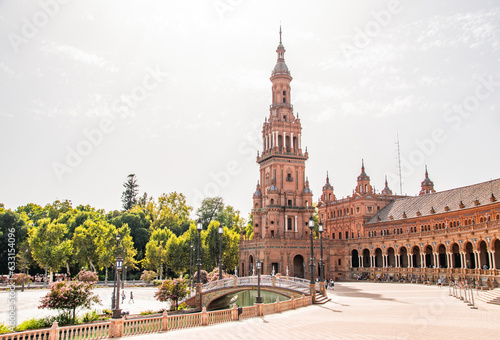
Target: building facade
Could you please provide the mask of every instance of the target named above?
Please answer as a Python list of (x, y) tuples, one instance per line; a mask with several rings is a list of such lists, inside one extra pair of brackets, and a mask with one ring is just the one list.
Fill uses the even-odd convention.
[(272, 94), (269, 116), (265, 118), (262, 130), (262, 150), (257, 156), (260, 173), (253, 199), (252, 209), (254, 232), (252, 239), (245, 239), (243, 234), (240, 241), (239, 272), (242, 276), (253, 275), (256, 261), (261, 261), (264, 274), (280, 273), (286, 275), (301, 277), (319, 276), (319, 262), (323, 260), (326, 279), (340, 279), (431, 280), (469, 277), (487, 284), (495, 284), (500, 281), (500, 201), (500, 179), (436, 193), (426, 167), (419, 195), (410, 197), (393, 194), (386, 180), (384, 189), (380, 192), (374, 191), (363, 161), (352, 195), (341, 199), (336, 198), (328, 173), (317, 205), (318, 221), (323, 224), (322, 249), (316, 234), (311, 258), (309, 219), (315, 212), (312, 193), (306, 173), (305, 164), (308, 157), (307, 147), (303, 150), (301, 142), (302, 130), (300, 119), (294, 113), (291, 101), (291, 75), (285, 61), (280, 28), (280, 40), (277, 50), (277, 62), (271, 74)]

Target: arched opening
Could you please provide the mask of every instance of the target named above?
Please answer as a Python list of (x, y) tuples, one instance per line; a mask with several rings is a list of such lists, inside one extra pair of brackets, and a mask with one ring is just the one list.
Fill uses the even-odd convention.
[(495, 240), (494, 247), (493, 247), (495, 252), (494, 255), (494, 260), (495, 266), (496, 268), (494, 269), (499, 269), (500, 267), (500, 240), (496, 239), (498, 240)]
[(400, 257), (400, 267), (408, 268), (408, 255), (407, 248), (405, 247), (401, 247), (399, 251)]
[(427, 245), (425, 249), (425, 264), (423, 264), (424, 266), (428, 268), (432, 268), (435, 265), (433, 257), (432, 247), (429, 245)]
[(253, 255), (251, 255), (249, 256), (248, 271), (249, 275), (253, 275), (254, 265), (254, 259)]
[(291, 231), (292, 230), (293, 230), (292, 218), (289, 217), (287, 221), (287, 230)]
[(412, 260), (413, 268), (419, 268), (422, 266), (420, 253), (420, 249), (418, 246), (414, 246), (412, 252)]
[(293, 145), (292, 143), (295, 153), (298, 149), (298, 142), (297, 137), (293, 137)]
[(279, 151), (282, 151), (283, 149), (283, 137), (282, 135), (278, 135), (278, 145)]
[(442, 243), (438, 248), (438, 260), (439, 268), (447, 268), (449, 267), (447, 259), (446, 248)]
[(378, 247), (375, 251), (375, 267), (382, 267), (383, 265), (383, 261), (382, 250), (379, 248)]
[(370, 267), (370, 253), (368, 249), (364, 249), (363, 252), (363, 267)]
[(351, 263), (353, 268), (358, 268), (359, 266), (359, 256), (358, 251), (357, 249), (353, 249), (351, 253)]
[(286, 136), (285, 140), (286, 144), (286, 151), (289, 152), (290, 152), (291, 143), (290, 136)]
[(484, 269), (490, 269), (491, 267), (486, 241), (482, 240), (479, 246), (479, 259), (480, 263), (478, 265), (479, 268)]
[(286, 92), (287, 91), (283, 90), (282, 95), (283, 103), (286, 103)]
[(394, 248), (390, 247), (389, 247), (387, 252), (388, 258), (388, 264), (386, 264), (390, 267), (394, 267), (396, 266), (395, 261), (395, 253)]
[(476, 269), (476, 264), (475, 257), (473, 251), (473, 246), (471, 242), (467, 242), (465, 246), (466, 258), (466, 268), (469, 269)]
[(460, 249), (457, 243), (455, 243), (452, 245), (452, 249), (453, 257), (452, 255), (453, 261), (453, 267), (456, 268), (460, 268), (462, 267), (462, 263), (460, 253)]
[(293, 264), (294, 264), (293, 271), (293, 276), (296, 277), (300, 278), (304, 278), (304, 259), (301, 255), (297, 255), (294, 257)]

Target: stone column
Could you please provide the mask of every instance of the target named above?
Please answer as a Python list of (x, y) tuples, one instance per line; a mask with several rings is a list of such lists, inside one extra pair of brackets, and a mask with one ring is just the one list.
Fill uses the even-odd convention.
[(358, 258), (359, 266), (360, 268), (364, 267), (363, 262), (363, 257), (359, 255), (358, 254)]
[(496, 269), (495, 256), (495, 250), (492, 250), (491, 253), (491, 269)]
[(461, 269), (466, 269), (466, 256), (465, 252), (460, 252), (461, 262)]
[(298, 148), (301, 149), (301, 135), (299, 132), (298, 137)]
[(479, 252), (480, 251), (474, 251), (475, 263), (476, 270), (477, 269), (481, 269), (480, 259)]
[(294, 150), (293, 137), (293, 132), (291, 132), (291, 138), (290, 136), (291, 144), (290, 142), (291, 146), (291, 152), (292, 152), (296, 151)]
[(288, 229), (288, 223), (287, 214), (285, 214), (285, 231), (284, 232), (286, 233)]
[(413, 267), (413, 259), (412, 255), (408, 254), (407, 253), (408, 261), (408, 267), (411, 268)]
[(295, 222), (294, 229), (296, 233), (297, 231), (297, 214), (295, 217)]

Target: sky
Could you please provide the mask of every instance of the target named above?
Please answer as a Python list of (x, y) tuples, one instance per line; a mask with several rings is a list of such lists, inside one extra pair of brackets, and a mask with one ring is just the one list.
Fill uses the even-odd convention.
[[(310, 154), (305, 168), (316, 200), (320, 196), (327, 170), (337, 198), (351, 196), (363, 160), (374, 189), (383, 190), (385, 175), (394, 193), (417, 195), (427, 166), (436, 190), (440, 191), (499, 178), (500, 158), (498, 153), (500, 120), (500, 4), (495, 1), (313, 1), (208, 0), (196, 1), (0, 0), (0, 144), (3, 150), (0, 165), (0, 203), (11, 209), (30, 203), (45, 204), (69, 198), (75, 207), (81, 203), (108, 210), (121, 209), (122, 186), (129, 174), (136, 174), (140, 192), (154, 197), (175, 191), (183, 193), (195, 212), (204, 197), (221, 196), (247, 218), (259, 172), (255, 157), (262, 148), (261, 130), (271, 102), (271, 70), (275, 66), (280, 23), (286, 50), (285, 59), (292, 75), (292, 103), (302, 122), (302, 145)], [(401, 187), (397, 159), (401, 164)]]

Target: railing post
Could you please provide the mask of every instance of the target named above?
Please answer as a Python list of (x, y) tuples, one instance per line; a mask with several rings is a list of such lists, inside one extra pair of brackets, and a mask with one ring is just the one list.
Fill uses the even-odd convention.
[(315, 294), (316, 296), (315, 290), (316, 284), (311, 283), (310, 286), (310, 294), (312, 298), (312, 301), (314, 304), (315, 300)]
[(236, 304), (234, 304), (231, 310), (231, 320), (233, 321), (237, 321), (238, 319), (238, 307), (237, 309)]
[(59, 339), (58, 324), (56, 321), (54, 321), (51, 328), (50, 327), (49, 336), (48, 340), (57, 340)]
[(168, 315), (167, 311), (164, 311), (162, 317), (162, 331), (168, 331)]
[(281, 312), (280, 308), (280, 304), (279, 297), (277, 297), (276, 302), (275, 309), (275, 313), (279, 313)]
[(292, 303), (291, 302), (292, 306), (292, 309), (295, 309), (296, 308), (295, 305), (296, 304), (294, 296), (292, 295), (291, 299)]
[(204, 326), (208, 325), (208, 314), (206, 308), (207, 307), (203, 307), (201, 314), (201, 319), (203, 327)]
[(234, 279), (234, 287), (238, 286), (237, 285), (238, 276), (237, 278), (236, 276), (232, 279)]
[(259, 303), (258, 305), (257, 303), (258, 312), (258, 316), (263, 316), (264, 314), (263, 310), (264, 306), (264, 304), (263, 303)]
[(123, 335), (123, 318), (119, 319), (110, 319), (109, 337), (111, 338), (115, 338), (122, 337)]
[(272, 286), (275, 287), (276, 285), (276, 277), (273, 276), (271, 279)]
[(200, 283), (196, 283), (196, 295), (195, 299), (196, 303), (196, 307), (202, 309), (202, 284)]

